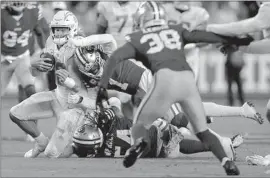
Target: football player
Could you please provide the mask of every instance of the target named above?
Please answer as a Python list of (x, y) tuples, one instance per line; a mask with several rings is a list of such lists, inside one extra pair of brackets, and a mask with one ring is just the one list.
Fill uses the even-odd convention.
[[(29, 158), (34, 158), (44, 151), (46, 156), (51, 157), (65, 157), (73, 152), (71, 145), (72, 141), (72, 137), (74, 130), (84, 117), (84, 111), (77, 106), (68, 103), (68, 93), (72, 91), (75, 92), (79, 92), (82, 96), (87, 95), (87, 91), (81, 82), (75, 70), (73, 70), (73, 58), (75, 50), (75, 46), (69, 42), (69, 39), (76, 36), (78, 29), (78, 21), (74, 14), (68, 11), (60, 11), (55, 14), (50, 24), (51, 33), (49, 38), (47, 39), (46, 46), (40, 57), (32, 61), (32, 73), (36, 74), (39, 72), (46, 72), (52, 70), (56, 70), (57, 82), (57, 88), (52, 91), (47, 91), (36, 93), (19, 104), (11, 108), (10, 115), (11, 120), (19, 126), (23, 130), (34, 138), (36, 142), (34, 148), (25, 153), (24, 157)], [(55, 116), (57, 119), (57, 126), (50, 140), (37, 128), (36, 120), (51, 118)], [(94, 106), (89, 103), (89, 108), (94, 108)]]
[[(149, 71), (144, 68), (138, 66), (131, 61), (127, 60), (118, 64), (115, 69), (112, 77), (109, 83), (109, 88), (113, 89), (118, 91), (127, 93), (135, 98), (134, 100), (138, 100), (137, 104), (139, 104), (142, 98), (145, 94), (152, 80), (152, 75), (144, 72), (145, 71)], [(72, 40), (75, 45), (78, 46), (75, 53), (75, 62), (78, 68), (81, 73), (83, 81), (88, 88), (96, 87), (99, 80), (103, 72), (103, 66), (105, 61), (104, 56), (106, 56), (101, 49), (95, 50), (93, 47), (91, 51), (88, 48), (89, 45), (97, 44), (94, 41), (100, 37), (100, 42), (102, 35), (93, 35), (91, 36), (77, 40)], [(92, 140), (87, 140), (88, 136), (80, 135), (85, 133), (79, 132), (77, 136), (79, 140), (83, 139), (84, 142), (90, 142), (83, 146), (82, 143), (77, 143), (80, 144), (76, 146), (78, 150), (80, 146), (85, 148), (81, 148), (82, 150), (77, 153), (80, 157), (86, 154), (85, 149), (95, 146), (93, 144), (91, 147)], [(69, 96), (70, 102), (76, 104), (80, 104), (84, 105), (82, 101), (84, 102), (85, 98), (75, 93), (70, 95)], [(183, 121), (186, 119), (181, 117), (174, 119), (178, 121), (171, 121), (178, 127), (186, 127), (189, 121)], [(119, 129), (121, 129), (121, 125), (129, 125), (131, 120), (127, 119), (123, 119)], [(169, 131), (162, 122), (158, 122), (155, 127), (163, 126), (162, 130)], [(168, 144), (167, 143), (166, 150), (169, 150), (175, 146), (172, 145), (177, 145), (178, 143)], [(171, 136), (171, 140), (175, 140), (174, 137), (178, 137), (176, 133)], [(130, 144), (130, 139), (126, 139), (125, 142), (126, 144)], [(149, 129), (151, 133), (155, 133), (155, 129)], [(88, 125), (84, 125), (80, 127), (89, 127)], [(201, 150), (196, 147), (193, 148), (196, 150)], [(112, 119), (108, 118), (104, 120), (114, 120)], [(127, 135), (121, 135), (126, 138), (127, 138)], [(97, 132), (97, 129), (94, 129), (95, 133)], [(191, 154), (193, 151), (189, 149)], [(130, 77), (133, 76), (138, 76), (140, 77)], [(111, 95), (111, 90), (108, 94)], [(90, 129), (92, 134), (93, 129)], [(121, 105), (120, 102), (119, 100), (119, 105)], [(130, 71), (129, 73), (126, 71)], [(88, 130), (84, 129), (86, 131)]]
[[(263, 31), (263, 34), (265, 39), (259, 41), (255, 41), (253, 42), (248, 46), (239, 48), (245, 52), (256, 54), (262, 54), (269, 53), (269, 47), (270, 41), (269, 43), (270, 31), (270, 23), (268, 19), (269, 19), (270, 13), (270, 3), (268, 2), (263, 2), (260, 6), (259, 10), (256, 16), (251, 18), (246, 19), (241, 21), (234, 22), (226, 24), (211, 24), (207, 26), (207, 31), (210, 31), (218, 34), (231, 36), (238, 35), (246, 35), (253, 32), (259, 31)], [(270, 121), (270, 99), (267, 104), (267, 115), (266, 113), (269, 123)]]
[[(124, 155), (126, 149), (130, 148), (130, 134), (129, 129), (132, 125), (132, 121), (126, 124), (122, 123), (128, 120), (120, 117), (116, 114), (120, 108), (120, 101), (116, 98), (113, 99), (119, 101), (112, 101), (113, 98), (110, 98), (109, 101), (111, 108), (106, 108), (104, 113), (99, 112), (96, 110), (91, 113), (86, 114), (84, 123), (76, 129), (73, 137), (74, 149), (74, 153), (80, 157), (85, 157), (89, 156), (94, 157), (102, 157), (106, 156), (112, 157), (116, 156), (112, 150), (115, 150), (115, 146), (119, 146), (121, 149), (120, 155)], [(186, 137), (183, 127), (179, 129), (172, 125), (161, 119), (157, 119), (153, 124), (149, 130), (148, 130), (151, 142), (150, 151), (142, 157), (148, 158), (151, 157), (167, 158), (179, 156), (179, 153), (188, 154), (210, 151), (209, 147), (208, 147), (197, 140), (189, 139), (184, 138)], [(224, 145), (233, 143), (233, 149), (239, 147), (241, 143), (237, 143), (235, 135), (232, 139), (224, 137), (220, 138)], [(228, 156), (233, 159), (235, 159), (235, 154)], [(112, 148), (105, 153), (104, 148)], [(106, 141), (111, 138), (111, 142)], [(164, 128), (168, 126), (168, 130)], [(113, 136), (110, 134), (114, 132)], [(230, 155), (230, 150), (228, 152)], [(155, 128), (157, 129), (150, 129)]]
[[(110, 96), (115, 96), (121, 99), (122, 107), (122, 111), (126, 117), (132, 120), (133, 114), (133, 107), (138, 107), (140, 103), (150, 86), (152, 81), (153, 76), (150, 71), (143, 66), (138, 63), (133, 62), (133, 60), (125, 60), (117, 65), (113, 72), (112, 76), (109, 81)], [(206, 111), (206, 115), (212, 117), (230, 117), (239, 116), (256, 120), (259, 118), (261, 118), (259, 113), (254, 110), (250, 103), (246, 103), (241, 107), (232, 107), (224, 106), (209, 102), (204, 102), (204, 107)], [(83, 75), (88, 77), (88, 81), (92, 81), (96, 80), (94, 86), (96, 86), (103, 72), (103, 68), (101, 68), (97, 75), (90, 70), (86, 71), (81, 70)], [(165, 116), (166, 120), (172, 120), (176, 116), (177, 119), (181, 111), (179, 104), (174, 104), (170, 109)], [(76, 40), (72, 40), (75, 46), (82, 47), (89, 46), (89, 44), (93, 44), (93, 36), (90, 36), (83, 39)], [(85, 64), (80, 60), (76, 60), (76, 64), (81, 69), (85, 68)], [(84, 58), (86, 60), (90, 60), (86, 54), (81, 55), (78, 51), (77, 53), (76, 53), (79, 57), (75, 59)], [(112, 90), (120, 91), (118, 92), (113, 92)], [(91, 82), (87, 85), (92, 86)], [(125, 96), (123, 93), (129, 94)], [(100, 62), (96, 61), (97, 65)], [(78, 98), (80, 96), (73, 96)], [(132, 97), (132, 102), (131, 99), (131, 95)], [(226, 110), (226, 112), (223, 111)]]
[(123, 1), (109, 1), (107, 2), (99, 2), (97, 5), (98, 16), (97, 23), (97, 33), (109, 33), (113, 35), (116, 40), (118, 46), (124, 45), (125, 41), (124, 36), (132, 32), (133, 28), (133, 15), (138, 7), (140, 3), (139, 2)]
[[(168, 24), (177, 24), (181, 23), (185, 29), (189, 31), (198, 30), (205, 30), (208, 22), (209, 16), (208, 12), (204, 8), (197, 6), (190, 5), (190, 2), (180, 2), (166, 1), (162, 3), (162, 4), (166, 11), (168, 16)], [(210, 117), (220, 116), (239, 116), (254, 120), (260, 124), (263, 124), (263, 119), (259, 113), (255, 109), (253, 103), (247, 102), (241, 107), (236, 107), (224, 106), (220, 105), (210, 102), (204, 102), (204, 107), (206, 111), (206, 115), (209, 116), (207, 119), (208, 122), (214, 122)], [(200, 58), (199, 55), (200, 49), (203, 44), (198, 44), (193, 43), (185, 45), (184, 49), (188, 64), (189, 64), (194, 74), (197, 83), (199, 76), (199, 66), (200, 68), (199, 62)], [(241, 48), (245, 48), (248, 46), (243, 46)]]
[[(107, 98), (107, 94), (106, 89), (108, 86), (109, 79), (117, 63), (124, 60), (134, 58), (143, 62), (151, 71), (154, 75), (154, 79), (149, 90), (141, 103), (137, 112), (134, 118), (134, 124), (132, 128), (132, 136), (135, 143), (128, 151), (128, 153), (123, 162), (125, 167), (129, 167), (133, 165), (137, 159), (147, 147), (148, 138), (145, 126), (149, 127), (156, 118), (160, 118), (169, 108), (171, 104), (179, 102), (190, 120), (195, 132), (197, 136), (202, 142), (210, 147), (212, 151), (222, 164), (225, 170), (228, 175), (239, 175), (239, 171), (233, 162), (227, 156), (217, 136), (209, 131), (206, 125), (205, 118), (205, 114), (192, 72), (190, 67), (187, 63), (182, 48), (185, 44), (195, 42), (221, 43), (226, 44), (247, 45), (252, 41), (248, 38), (241, 39), (234, 37), (222, 37), (209, 32), (199, 31), (190, 32), (182, 28), (182, 25), (168, 25), (166, 19), (166, 13), (163, 7), (157, 3), (151, 1), (142, 4), (138, 9), (135, 18), (136, 25), (140, 26), (140, 30), (127, 36), (127, 43), (114, 52), (106, 64), (104, 72), (101, 79), (97, 100), (97, 105), (102, 105), (102, 100)], [(156, 103), (159, 103), (159, 108), (156, 110)]]
[(34, 78), (29, 70), (30, 66), (30, 51), (29, 41), (30, 35), (34, 32), (37, 36), (41, 50), (44, 48), (45, 42), (44, 35), (41, 28), (40, 23), (42, 16), (40, 9), (32, 6), (25, 2), (11, 2), (7, 1), (1, 5), (1, 58), (1, 97), (4, 93), (6, 88), (9, 83), (13, 73), (16, 75), (18, 82), (24, 89), (27, 97), (28, 97), (35, 93)]

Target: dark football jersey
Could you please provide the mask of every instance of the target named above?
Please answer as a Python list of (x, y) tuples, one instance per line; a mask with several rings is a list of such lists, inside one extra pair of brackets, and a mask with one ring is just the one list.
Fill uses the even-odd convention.
[(240, 39), (235, 37), (226, 37), (209, 32), (196, 30), (190, 32), (186, 30), (180, 25), (170, 25), (158, 26), (137, 31), (131, 34), (126, 36), (128, 43), (117, 49), (110, 57), (108, 61), (105, 66), (104, 72), (101, 79), (100, 84), (101, 87), (107, 88), (109, 80), (113, 73), (114, 69), (119, 62), (130, 59), (135, 59), (142, 62), (154, 75), (159, 69), (167, 68), (176, 71), (192, 70), (186, 61), (184, 50), (184, 46), (189, 43), (198, 43), (202, 42), (209, 43), (216, 43), (242, 45), (247, 45), (253, 40), (250, 38), (244, 38)]
[(109, 89), (113, 89), (119, 91), (132, 95), (136, 94), (141, 78), (142, 75), (145, 70), (146, 69), (144, 69), (133, 62), (129, 60), (125, 60), (118, 64), (114, 70), (113, 74), (109, 81)]
[(131, 34), (127, 36), (127, 40), (131, 43), (136, 50), (137, 54), (136, 60), (139, 60), (148, 68), (154, 73), (162, 68), (169, 68), (173, 70), (191, 70), (186, 60), (185, 55), (183, 48), (184, 42), (182, 36), (182, 32), (184, 29), (178, 25), (167, 25), (169, 26), (164, 26), (154, 29), (147, 31), (139, 31)]
[(1, 50), (3, 55), (18, 56), (22, 54), (29, 49), (29, 38), (38, 22), (41, 18), (42, 16), (40, 10), (34, 6), (30, 6), (26, 8), (25, 9), (23, 13), (21, 18), (17, 19), (11, 15), (10, 14), (8, 10), (4, 7), (5, 6), (1, 7)]

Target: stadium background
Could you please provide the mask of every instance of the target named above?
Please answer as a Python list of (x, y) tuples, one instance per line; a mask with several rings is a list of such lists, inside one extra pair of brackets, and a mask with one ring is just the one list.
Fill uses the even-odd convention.
[[(206, 47), (201, 49), (200, 72), (198, 85), (204, 99), (216, 99), (220, 100), (226, 105), (227, 85), (225, 75), (225, 62), (227, 58), (215, 48), (210, 47)], [(269, 80), (270, 76), (269, 68), (270, 60), (270, 55), (251, 55), (249, 54), (244, 56), (245, 65), (241, 74), (243, 81), (243, 86), (246, 97), (247, 100), (252, 99), (261, 100), (268, 99), (270, 86)], [(209, 23), (225, 23), (247, 18), (256, 14), (257, 10), (256, 3), (238, 2), (218, 2), (215, 1), (211, 2), (195, 2), (192, 4), (204, 6), (210, 15)], [(95, 24), (97, 11), (96, 8), (97, 1), (84, 2), (70, 1), (71, 2), (66, 2), (68, 9), (76, 15), (82, 28), (88, 36), (92, 34), (97, 30)], [(10, 98), (11, 102), (6, 102), (2, 99), (2, 108), (1, 117), (3, 122), (8, 124), (2, 129), (2, 137), (9, 138), (17, 137), (22, 134), (17, 127), (10, 121), (7, 114), (4, 110), (8, 111), (8, 110), (12, 105), (16, 104), (17, 84), (15, 79), (13, 79), (8, 88), (6, 97)], [(43, 6), (43, 14), (49, 23), (54, 14), (51, 2), (40, 2)], [(261, 37), (262, 33), (257, 33), (253, 35), (258, 39)], [(37, 82), (38, 91), (42, 89), (41, 85)], [(15, 130), (15, 132), (10, 135), (9, 130)], [(47, 130), (50, 132), (51, 128)]]

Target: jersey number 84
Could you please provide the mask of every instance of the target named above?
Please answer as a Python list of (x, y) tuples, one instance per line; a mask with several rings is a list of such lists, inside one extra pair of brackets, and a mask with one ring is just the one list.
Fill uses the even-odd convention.
[(163, 30), (158, 33), (151, 33), (143, 35), (140, 41), (141, 44), (148, 42), (150, 39), (151, 41), (149, 42), (150, 48), (147, 52), (147, 54), (152, 54), (160, 52), (165, 48), (172, 49), (170, 50), (176, 49), (180, 50), (181, 49), (181, 45), (180, 36), (178, 32), (172, 29), (167, 29), (169, 30)]

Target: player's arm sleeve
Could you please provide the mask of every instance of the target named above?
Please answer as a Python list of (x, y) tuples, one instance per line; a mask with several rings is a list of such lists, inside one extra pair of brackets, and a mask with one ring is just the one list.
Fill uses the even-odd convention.
[(108, 86), (109, 80), (111, 77), (115, 67), (116, 67), (117, 64), (124, 60), (131, 59), (131, 58), (135, 58), (136, 54), (136, 50), (135, 49), (130, 43), (126, 43), (126, 44), (116, 50), (111, 56), (106, 63), (104, 68), (104, 72), (101, 79), (100, 84), (101, 87), (107, 88)]
[(214, 33), (210, 32), (196, 30), (191, 32), (187, 31), (188, 30), (183, 30), (182, 34), (183, 38), (184, 44), (191, 43), (198, 43), (202, 42), (209, 43), (218, 43), (229, 44), (244, 45), (249, 45), (249, 44), (251, 41), (245, 38), (241, 39), (240, 39), (236, 37), (230, 37), (218, 35)]
[(224, 24), (216, 24), (208, 25), (207, 27), (207, 31), (210, 31), (219, 34), (229, 36), (236, 36), (240, 35), (254, 32), (258, 31), (262, 31), (262, 30), (270, 27), (270, 20), (269, 22), (270, 16), (270, 3), (266, 3), (260, 7), (258, 14), (255, 17), (247, 19), (240, 21)]
[(104, 12), (105, 14), (105, 9), (102, 2), (99, 2), (97, 6), (97, 24), (96, 22), (97, 28), (97, 32), (98, 34), (102, 34), (106, 33), (108, 26), (108, 20), (106, 18)]
[(75, 45), (76, 46), (82, 47), (87, 46), (97, 45), (104, 44), (108, 44), (108, 43), (112, 44), (113, 48), (117, 49), (117, 44), (115, 39), (114, 38), (111, 34), (99, 34), (97, 35), (91, 35), (87, 37), (80, 39), (73, 39), (73, 42)]
[(243, 46), (239, 47), (239, 50), (245, 52), (243, 53), (258, 54), (269, 54), (270, 52), (270, 39), (265, 39), (263, 40), (255, 41), (251, 43), (247, 46)]

